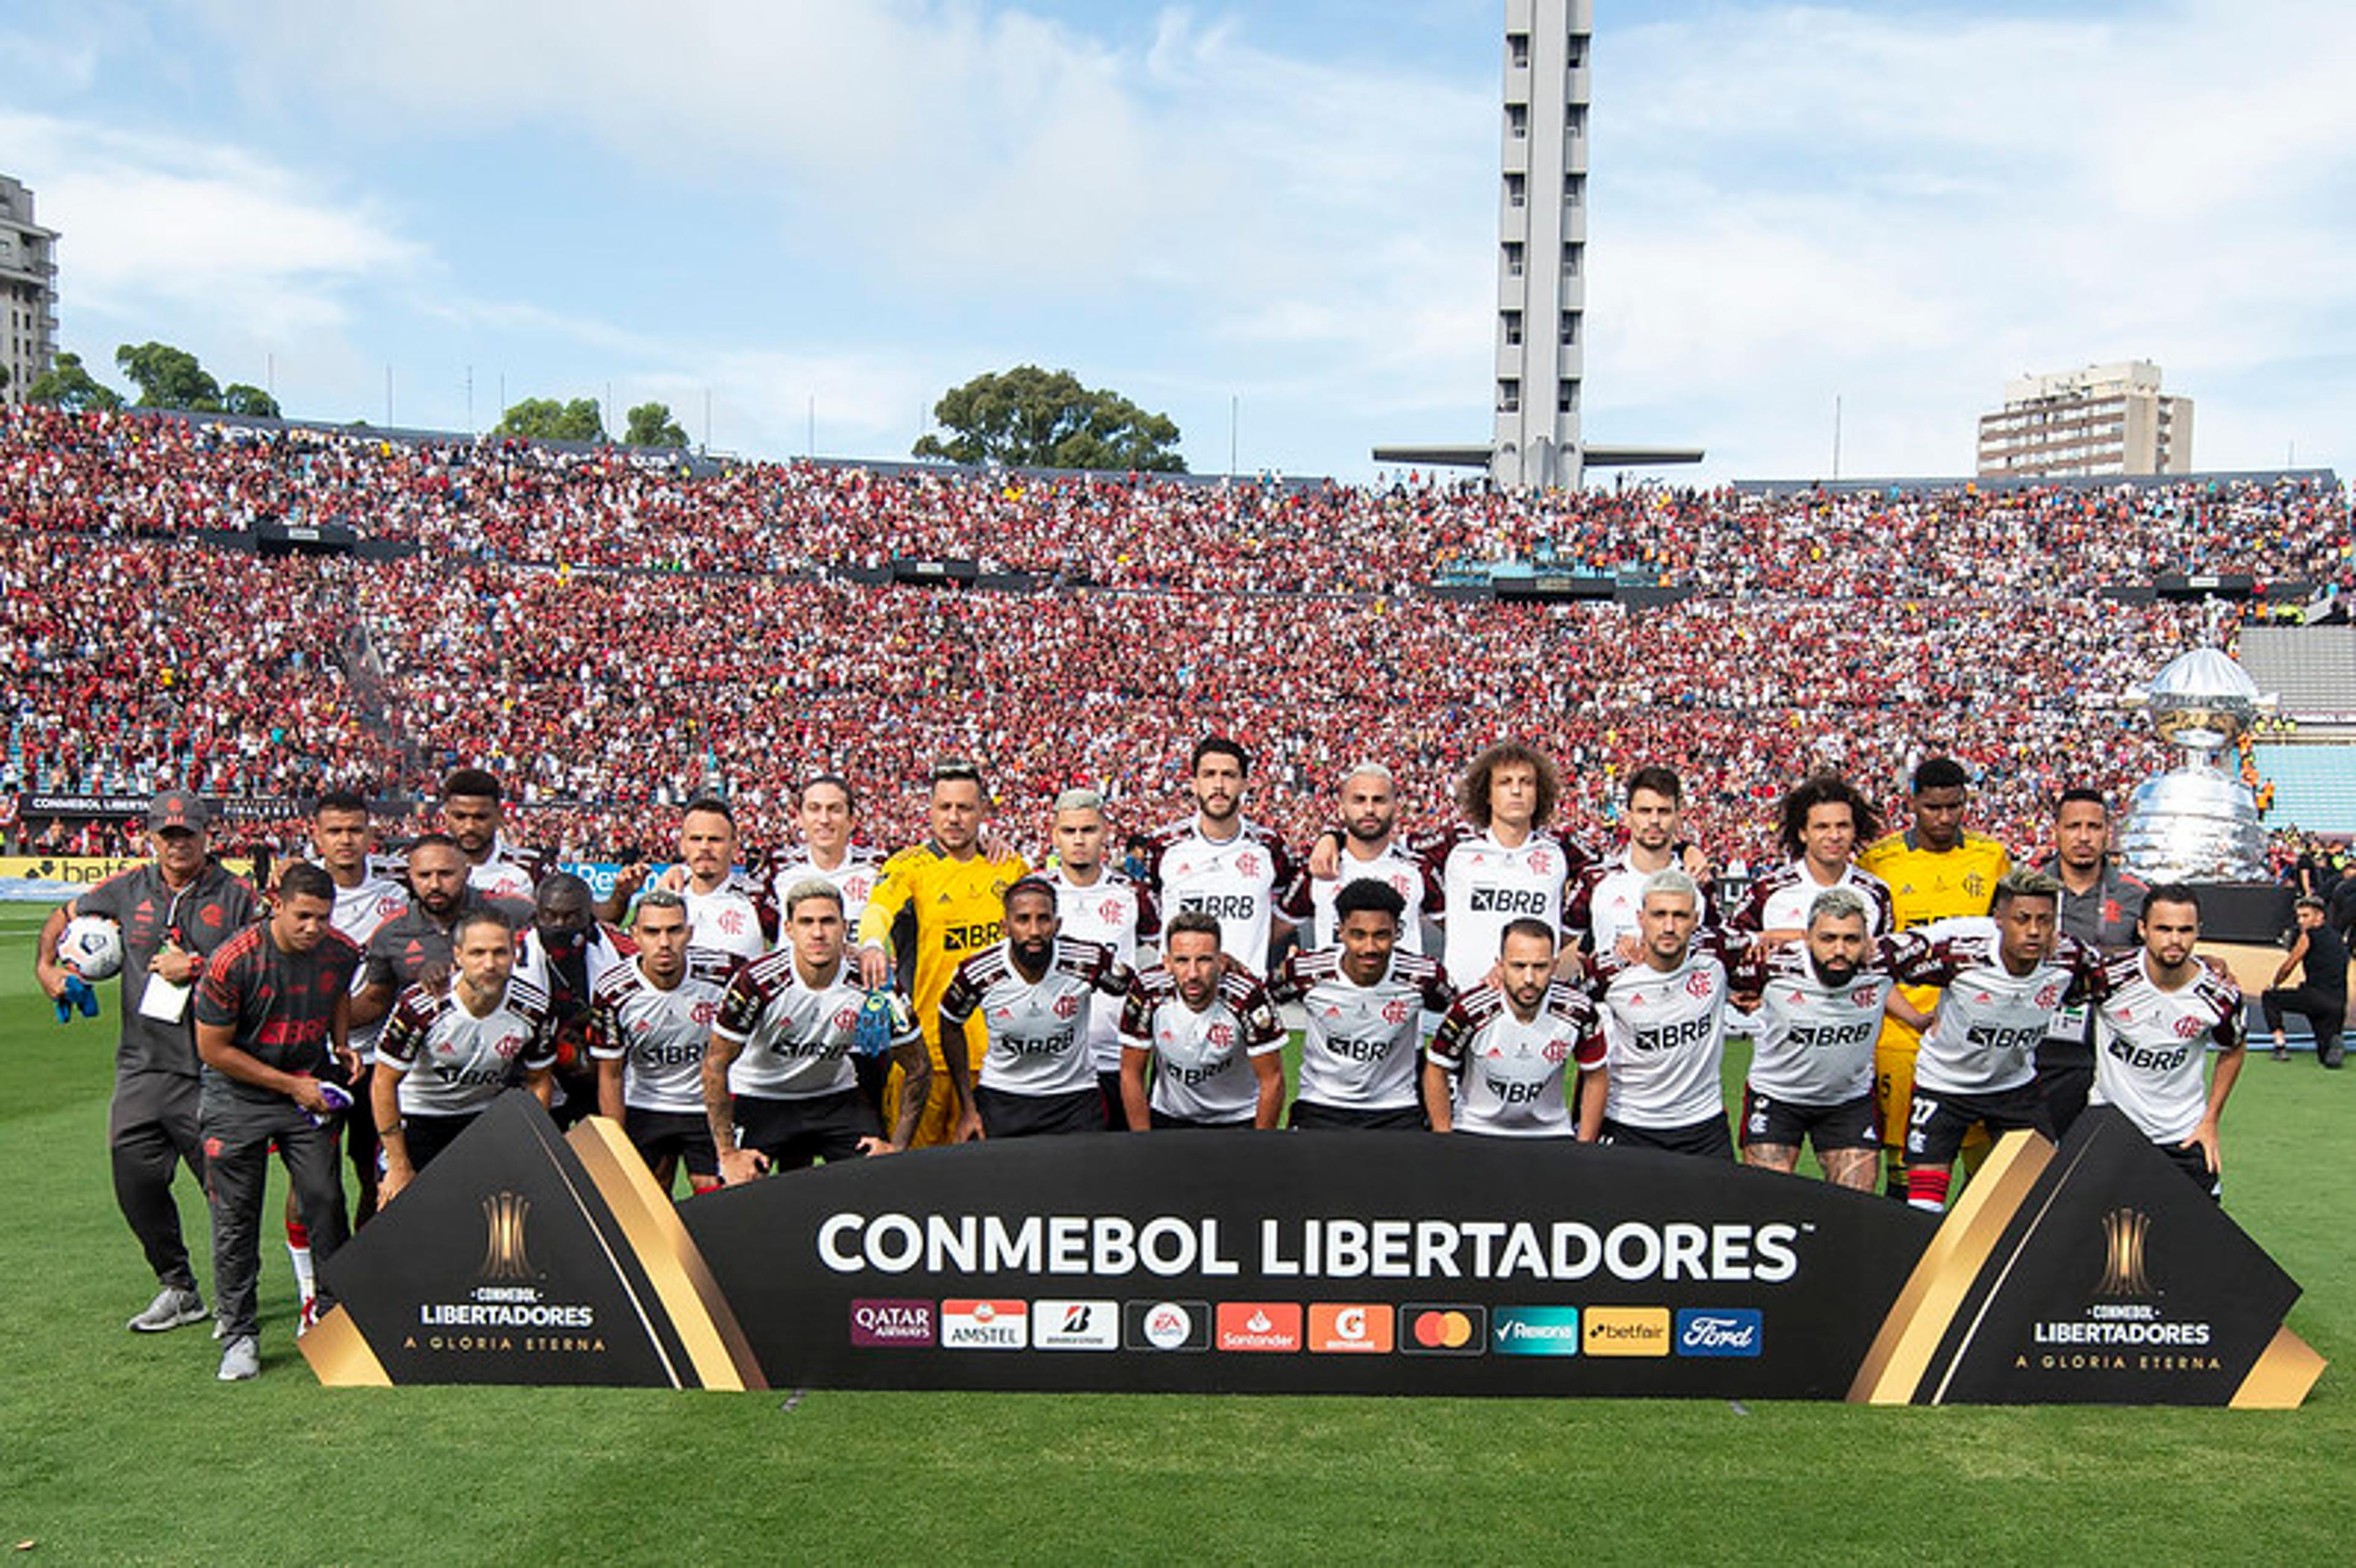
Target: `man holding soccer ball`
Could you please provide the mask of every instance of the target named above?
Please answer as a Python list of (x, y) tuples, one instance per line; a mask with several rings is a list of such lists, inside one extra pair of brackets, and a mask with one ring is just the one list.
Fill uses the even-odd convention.
[(203, 800), (187, 791), (171, 790), (155, 795), (146, 818), (154, 860), (121, 872), (51, 912), (37, 941), (37, 978), (52, 1004), (66, 997), (70, 973), (59, 960), (59, 942), (70, 920), (91, 915), (115, 923), (121, 930), (123, 956), (115, 1088), (109, 1113), (109, 1139), (117, 1202), (157, 1277), (158, 1294), (126, 1327), (140, 1332), (160, 1332), (201, 1320), (208, 1315), (191, 1268), (172, 1190), (173, 1176), (183, 1160), (201, 1182), (204, 1169), (199, 1131), (199, 1078), (189, 1001), (209, 956), (258, 914), (258, 901), (249, 886), (211, 859), (208, 852), (209, 813)]

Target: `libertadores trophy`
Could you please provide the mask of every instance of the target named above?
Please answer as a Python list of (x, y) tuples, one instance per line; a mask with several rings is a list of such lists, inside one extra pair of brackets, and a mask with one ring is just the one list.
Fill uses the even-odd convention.
[(2288, 921), (2288, 910), (2266, 875), (2265, 834), (2253, 792), (2239, 777), (2235, 746), (2271, 701), (2233, 658), (2216, 648), (2186, 652), (2167, 665), (2147, 687), (2143, 700), (2156, 732), (2185, 752), (2182, 766), (2145, 782), (2133, 792), (2117, 847), (2127, 867), (2148, 883), (2188, 882), (2220, 891), (2223, 897), (2205, 900), (2204, 930), (2213, 940), (2269, 942)]

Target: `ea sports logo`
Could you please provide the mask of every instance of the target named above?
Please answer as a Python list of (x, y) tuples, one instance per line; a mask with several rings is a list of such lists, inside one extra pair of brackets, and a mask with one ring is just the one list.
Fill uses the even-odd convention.
[(1707, 974), (1698, 971), (1689, 976), (1685, 983), (1685, 989), (1688, 995), (1697, 999), (1708, 997), (1714, 989), (1714, 984)]
[(1407, 1001), (1401, 998), (1396, 998), (1386, 1003), (1382, 1009), (1381, 1015), (1385, 1021), (1393, 1026), (1404, 1025), (1410, 1015), (1410, 1009)]
[(1069, 1020), (1076, 1017), (1079, 1005), (1076, 996), (1066, 994), (1057, 997), (1053, 1004), (1053, 1010), (1056, 1018), (1062, 1020)]
[(1162, 1302), (1154, 1305), (1148, 1310), (1143, 1322), (1143, 1332), (1149, 1343), (1160, 1349), (1173, 1349), (1183, 1346), (1193, 1335), (1192, 1317), (1186, 1308), (1173, 1302)]

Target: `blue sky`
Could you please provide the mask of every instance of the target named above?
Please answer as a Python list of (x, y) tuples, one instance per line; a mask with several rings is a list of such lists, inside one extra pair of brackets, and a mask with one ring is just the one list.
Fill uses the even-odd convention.
[[(63, 345), (108, 369), (115, 345), (157, 337), (194, 349), (222, 379), (270, 380), (291, 413), (382, 421), (388, 366), (398, 422), (464, 429), (493, 421), (502, 394), (659, 399), (718, 449), (775, 457), (817, 446), (829, 454), (902, 456), (940, 391), (977, 371), (1033, 359), (1116, 388), (1179, 420), (1194, 468), (1224, 469), (1235, 398), (1242, 465), (1365, 478), (1376, 442), (1486, 439), (1501, 5), (1495, 0), (1304, 0), (1276, 5), (912, 0), (423, 1), (357, 8), (297, 0), (13, 0), (0, 16), (0, 169), (29, 181), (61, 243)], [(2154, 5), (1598, 3), (1586, 432), (1590, 440), (1704, 443), (1708, 478), (1826, 473), (1839, 399), (1844, 474), (1955, 474), (1969, 466), (1973, 419), (2022, 372), (2148, 357), (2196, 406), (2195, 453), (2204, 468), (2355, 463), (2356, 13), (2327, 0), (2161, 0)]]

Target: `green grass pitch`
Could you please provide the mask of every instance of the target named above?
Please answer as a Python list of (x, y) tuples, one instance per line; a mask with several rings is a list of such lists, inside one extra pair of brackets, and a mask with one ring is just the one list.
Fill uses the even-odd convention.
[[(263, 1377), (244, 1386), (214, 1381), (215, 1346), (200, 1327), (141, 1338), (122, 1327), (153, 1285), (112, 1200), (103, 1147), (112, 1020), (57, 1027), (30, 979), (30, 934), (41, 911), (0, 905), (0, 1545), (28, 1563), (703, 1562), (1535, 1560), (1640, 1563), (2347, 1562), (2356, 1527), (2348, 1466), (2356, 1450), (2356, 1269), (2340, 1163), (2356, 1112), (2356, 1078), (2253, 1057), (2227, 1120), (2229, 1208), (2307, 1289), (2290, 1324), (2336, 1364), (2296, 1413), (2089, 1409), (1892, 1410), (1714, 1402), (1599, 1402), (811, 1393), (735, 1395), (616, 1391), (321, 1390), (294, 1349), (292, 1282), (280, 1248), (263, 1253)], [(182, 1208), (204, 1272), (205, 1211), (191, 1186)]]

